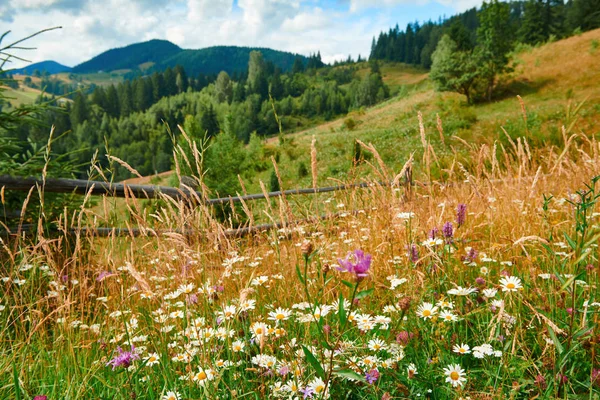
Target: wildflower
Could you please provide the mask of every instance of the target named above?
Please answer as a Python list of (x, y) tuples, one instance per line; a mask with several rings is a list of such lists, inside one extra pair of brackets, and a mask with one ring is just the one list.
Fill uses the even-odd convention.
[(353, 252), (349, 252), (344, 260), (338, 258), (339, 267), (337, 267), (338, 271), (349, 272), (356, 274), (357, 281), (367, 276), (371, 263), (372, 256), (370, 254), (366, 254), (361, 250), (356, 250)]
[(252, 336), (254, 338), (261, 340), (262, 337), (268, 335), (268, 325), (264, 324), (266, 323), (256, 322), (251, 326)]
[(380, 339), (371, 339), (368, 343), (368, 348), (373, 351), (379, 351), (384, 350), (386, 349), (386, 345), (384, 341)]
[(307, 386), (311, 389), (313, 393), (317, 395), (321, 398), (327, 398), (329, 397), (328, 393), (325, 392), (326, 386), (322, 379), (320, 378), (316, 378)]
[(453, 309), (454, 307), (454, 303), (443, 298), (442, 298), (436, 303), (437, 307), (447, 309)]
[(517, 277), (513, 276), (507, 276), (509, 277), (504, 277), (500, 280), (500, 284), (503, 292), (515, 292), (520, 289), (522, 288), (521, 280)]
[(471, 352), (470, 349), (469, 345), (462, 343), (464, 344), (459, 345), (457, 344), (453, 346), (453, 350), (454, 352), (462, 355), (464, 354), (468, 354)]
[(136, 360), (140, 358), (138, 354), (135, 353), (135, 347), (131, 345), (131, 351), (124, 351), (121, 347), (117, 347), (118, 354), (105, 365), (107, 366), (112, 365), (113, 372), (117, 367), (123, 366), (121, 367), (127, 368)]
[(453, 239), (453, 226), (451, 222), (447, 222), (443, 225), (442, 230), (442, 231), (444, 238), (445, 238), (447, 243), (452, 243)]
[(144, 360), (146, 361), (146, 365), (148, 366), (152, 366), (158, 364), (159, 364), (159, 362), (160, 356), (156, 353), (150, 353)]
[(402, 331), (396, 335), (396, 342), (402, 346), (406, 346), (414, 336), (414, 334), (406, 331)]
[(366, 373), (365, 378), (366, 382), (369, 384), (373, 384), (376, 382), (380, 375), (378, 370), (376, 369), (371, 369), (370, 371)]
[(289, 319), (291, 315), (291, 310), (278, 307), (275, 311), (271, 312), (269, 312), (269, 316), (268, 319), (271, 320), (275, 321), (278, 323), (285, 320)]
[(419, 256), (418, 247), (415, 245), (417, 244), (411, 244), (410, 247), (410, 258), (413, 263), (415, 263), (419, 260)]
[(461, 203), (457, 205), (456, 216), (456, 220), (457, 224), (459, 227), (461, 226), (465, 223), (466, 219), (466, 204)]
[(233, 305), (229, 305), (225, 307), (224, 306), (223, 311), (222, 311), (218, 313), (218, 316), (225, 320), (229, 320), (233, 318), (236, 314), (236, 307)]
[(48, 400), (48, 397), (45, 395), (38, 395), (34, 397), (33, 400)]
[(214, 373), (211, 369), (205, 369), (201, 367), (199, 367), (199, 371), (192, 375), (192, 381), (201, 386), (203, 386), (209, 381), (213, 379), (214, 379), (215, 374)]
[(443, 321), (448, 322), (453, 322), (458, 320), (458, 317), (450, 311), (445, 310), (440, 313), (440, 317)]
[(486, 283), (485, 279), (481, 277), (477, 277), (475, 281), (476, 284), (480, 286), (482, 286), (486, 284)]
[(411, 379), (416, 375), (418, 374), (417, 369), (414, 363), (412, 363), (407, 366), (407, 374), (409, 379)]
[(489, 289), (484, 289), (482, 293), (484, 297), (488, 298), (494, 298), (497, 293), (497, 289), (491, 288), (487, 288)]
[(181, 395), (178, 393), (180, 392), (172, 391), (168, 391), (166, 394), (161, 397), (161, 400), (181, 400)]
[(538, 374), (535, 379), (535, 383), (541, 391), (545, 390), (547, 386), (546, 381), (544, 376), (540, 374)]
[(447, 293), (451, 295), (463, 296), (467, 296), (478, 291), (478, 290), (479, 289), (470, 287), (468, 288), (464, 288), (460, 286), (457, 286), (456, 288), (448, 290)]
[(433, 306), (433, 304), (427, 302), (423, 302), (418, 308), (416, 312), (418, 316), (424, 319), (429, 319), (431, 318), (437, 313), (438, 309), (437, 307)]
[(451, 364), (446, 368), (444, 368), (444, 373), (446, 376), (446, 382), (451, 383), (453, 387), (462, 386), (466, 380), (465, 376), (465, 372), (460, 365), (456, 364)]

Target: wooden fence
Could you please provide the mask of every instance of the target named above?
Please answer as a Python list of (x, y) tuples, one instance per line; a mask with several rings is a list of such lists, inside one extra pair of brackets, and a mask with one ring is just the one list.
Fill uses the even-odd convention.
[[(33, 188), (39, 188), (48, 193), (74, 193), (82, 195), (107, 195), (117, 197), (158, 198), (165, 196), (180, 200), (188, 200), (194, 197), (201, 199), (206, 205), (215, 205), (249, 201), (285, 196), (304, 195), (341, 191), (355, 188), (380, 187), (390, 186), (391, 182), (379, 182), (350, 184), (326, 187), (298, 189), (270, 192), (266, 194), (262, 193), (209, 199), (204, 199), (203, 192), (192, 192), (187, 188), (178, 188), (150, 185), (142, 185), (71, 179), (64, 179), (48, 178), (44, 180), (37, 178), (25, 178), (3, 175), (0, 178), (0, 188), (5, 191), (17, 191), (28, 192)], [(323, 215), (284, 223), (265, 224), (226, 230), (224, 235), (232, 237), (238, 237), (257, 232), (281, 228), (285, 225), (296, 225), (306, 223), (313, 223), (325, 219), (339, 217), (342, 213)], [(166, 232), (156, 231), (149, 228), (139, 228), (99, 227), (95, 228), (70, 229), (70, 233), (91, 234), (98, 236), (127, 236), (158, 235)], [(37, 226), (25, 225), (16, 229), (2, 232), (4, 236), (16, 231), (23, 233), (34, 232)], [(197, 234), (197, 232), (176, 230), (167, 232), (188, 235)], [(405, 185), (413, 185), (410, 180), (411, 174), (407, 173)]]

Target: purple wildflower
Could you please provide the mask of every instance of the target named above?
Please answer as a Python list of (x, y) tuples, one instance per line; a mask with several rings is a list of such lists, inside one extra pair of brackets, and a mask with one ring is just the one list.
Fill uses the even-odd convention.
[(303, 395), (303, 399), (310, 398), (312, 398), (314, 393), (314, 389), (308, 386), (306, 388), (302, 389), (300, 389), (300, 391)]
[(35, 400), (48, 400), (48, 397), (45, 395), (37, 395), (32, 399)]
[(353, 252), (349, 252), (344, 260), (338, 258), (339, 267), (337, 267), (337, 270), (345, 272), (349, 272), (355, 274), (357, 281), (367, 276), (371, 263), (372, 256), (370, 254), (366, 254), (361, 250), (358, 249)]
[(545, 390), (547, 386), (546, 380), (544, 376), (540, 374), (538, 374), (535, 379), (535, 383), (537, 387), (541, 390)]
[(485, 279), (481, 277), (477, 277), (475, 280), (475, 283), (478, 285), (482, 286), (486, 284), (486, 283)]
[(465, 260), (470, 262), (474, 262), (477, 259), (478, 253), (474, 248), (470, 248), (466, 256)]
[(369, 384), (374, 384), (378, 379), (380, 375), (378, 370), (376, 369), (371, 369), (370, 371), (366, 373), (365, 378), (366, 382)]
[(439, 229), (436, 227), (434, 227), (434, 228), (430, 230), (428, 237), (430, 239), (435, 239), (439, 232)]
[(112, 365), (113, 372), (117, 367), (121, 367), (128, 368), (134, 361), (140, 359), (139, 355), (135, 353), (135, 348), (132, 344), (131, 351), (124, 351), (121, 347), (117, 347), (118, 354), (105, 365), (107, 366)]
[(284, 377), (290, 372), (290, 370), (288, 366), (283, 366), (278, 370), (278, 374)]
[(410, 247), (410, 258), (413, 263), (416, 263), (419, 259), (419, 255), (418, 248), (415, 244), (411, 244)]
[(461, 226), (465, 223), (466, 219), (466, 204), (459, 203), (457, 207), (457, 215), (456, 220), (457, 224), (459, 227)]
[(451, 243), (452, 242), (453, 234), (453, 226), (451, 222), (446, 222), (443, 226), (442, 231), (443, 235), (446, 240), (447, 243)]
[(186, 301), (188, 304), (189, 305), (194, 305), (198, 303), (198, 297), (197, 295), (192, 293), (186, 297)]

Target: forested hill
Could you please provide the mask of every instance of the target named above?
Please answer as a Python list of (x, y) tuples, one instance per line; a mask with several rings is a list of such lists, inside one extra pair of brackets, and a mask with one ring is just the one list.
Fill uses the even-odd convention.
[(217, 74), (223, 70), (229, 74), (245, 72), (248, 67), (248, 63), (250, 52), (257, 50), (261, 52), (265, 61), (271, 62), (285, 72), (291, 71), (296, 57), (300, 57), (305, 64), (307, 61), (306, 57), (286, 52), (265, 48), (235, 47), (237, 46), (216, 46), (197, 50), (184, 50), (163, 61), (160, 66), (160, 70), (170, 67), (181, 65), (187, 73), (194, 76), (200, 73), (209, 74)]
[(151, 63), (160, 63), (164, 60), (175, 55), (183, 50), (176, 45), (168, 41), (162, 40), (150, 40), (150, 41), (134, 44), (124, 47), (109, 50), (85, 62), (74, 67), (72, 72), (77, 73), (92, 73), (102, 71), (107, 72), (116, 70), (131, 69), (139, 68), (140, 64)]
[(12, 70), (11, 73), (15, 74), (30, 75), (34, 74), (35, 71), (39, 71), (41, 73), (47, 72), (49, 74), (55, 74), (63, 72), (70, 72), (71, 68), (51, 60), (49, 61), (44, 61), (32, 64), (22, 68)]
[[(109, 50), (73, 68), (72, 72), (79, 73), (92, 73), (102, 71), (106, 72), (118, 70), (135, 70), (144, 68), (161, 73), (169, 67), (182, 66), (189, 75), (206, 74), (218, 74), (221, 70), (230, 74), (245, 72), (248, 66), (250, 52), (258, 49), (247, 47), (225, 46), (212, 47), (196, 50), (185, 50), (168, 41), (162, 40), (153, 40), (135, 44), (120, 48)], [(296, 58), (300, 57), (304, 63), (307, 58), (286, 52), (263, 48), (260, 49), (266, 61), (271, 61), (277, 67), (284, 71), (290, 71)]]

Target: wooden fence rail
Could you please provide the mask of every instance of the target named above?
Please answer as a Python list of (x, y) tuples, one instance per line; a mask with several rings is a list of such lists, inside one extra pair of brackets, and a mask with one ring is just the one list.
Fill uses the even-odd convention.
[[(93, 195), (111, 195), (117, 197), (126, 197), (132, 194), (137, 197), (156, 198), (162, 194), (175, 199), (189, 199), (192, 194), (189, 190), (162, 186), (113, 183), (72, 179), (64, 179), (48, 178), (44, 181), (38, 178), (24, 178), (2, 175), (0, 179), (0, 188), (4, 187), (4, 190), (28, 191), (33, 187), (44, 185), (44, 192), (53, 193), (74, 193), (85, 195), (89, 193)], [(377, 186), (389, 186), (390, 183), (382, 182), (351, 184), (317, 188), (309, 188), (270, 192), (267, 194), (269, 198), (282, 196), (323, 193), (358, 188), (363, 188)], [(262, 193), (210, 199), (205, 200), (206, 204), (214, 205), (227, 203), (263, 199), (267, 197)], [(204, 197), (201, 192), (194, 192), (200, 198)]]
[[(189, 199), (194, 195), (188, 189), (149, 185), (141, 185), (70, 179), (64, 179), (48, 178), (44, 180), (32, 177), (26, 178), (4, 175), (0, 177), (0, 189), (8, 191), (22, 191), (27, 192), (36, 187), (43, 187), (43, 192), (54, 193), (74, 193), (82, 195), (111, 195), (117, 197), (127, 197), (132, 195), (145, 198), (158, 198), (163, 195), (176, 199)], [(270, 192), (266, 194), (260, 193), (241, 196), (217, 198), (203, 200), (208, 205), (226, 204), (233, 202), (249, 201), (275, 197), (299, 195), (308, 195), (346, 190), (354, 188), (383, 187), (391, 186), (392, 182), (363, 182), (361, 183), (315, 188), (309, 188)], [(179, 233), (185, 235), (197, 234), (197, 232), (183, 231), (154, 231), (148, 228), (98, 227), (96, 228), (69, 229), (69, 234), (91, 234), (102, 237), (113, 236), (151, 236), (166, 233)], [(239, 237), (258, 232), (281, 228), (285, 225), (281, 223), (264, 224), (225, 230), (224, 234), (229, 237)], [(325, 219), (339, 217), (339, 213), (329, 214), (284, 223), (290, 226), (320, 221)], [(19, 232), (23, 234), (27, 234), (35, 232), (36, 225), (23, 225), (19, 228), (0, 232), (0, 236), (10, 236), (10, 232)], [(194, 192), (201, 200), (204, 195), (200, 192)], [(404, 183), (412, 186), (412, 181)], [(410, 180), (409, 174), (406, 179)]]

